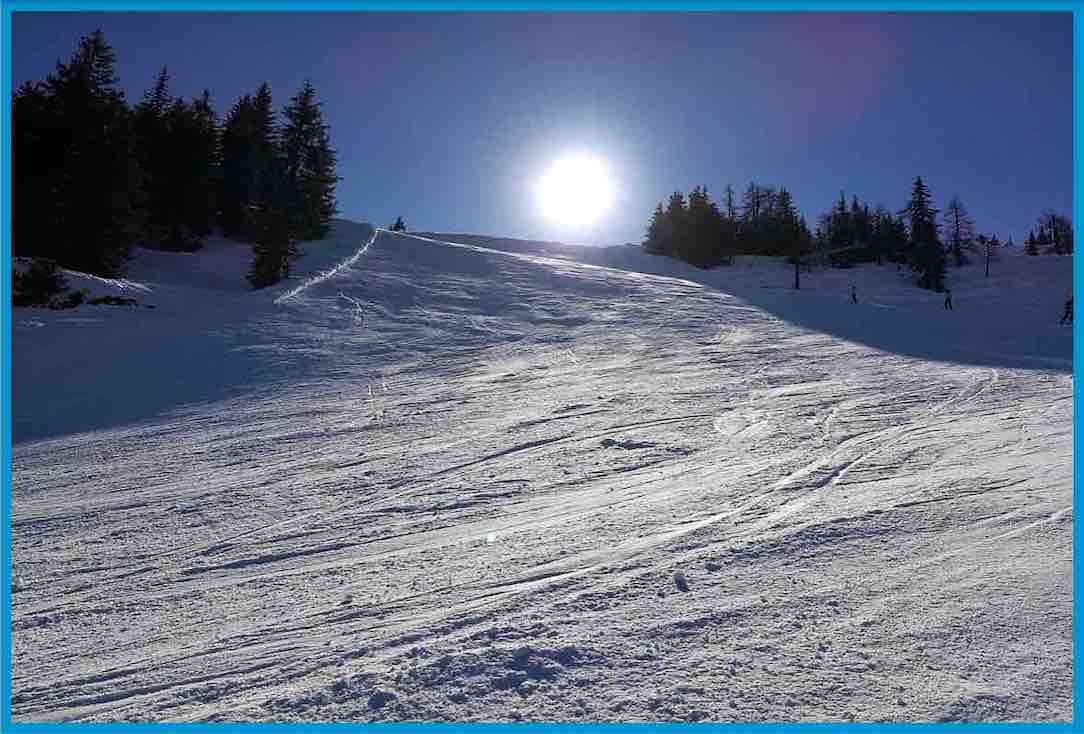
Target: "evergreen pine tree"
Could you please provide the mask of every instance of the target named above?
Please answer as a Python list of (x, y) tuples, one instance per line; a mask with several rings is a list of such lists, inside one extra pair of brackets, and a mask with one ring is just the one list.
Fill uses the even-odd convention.
[(875, 261), (880, 265), (886, 258), (890, 258), (890, 248), (889, 244), (890, 226), (888, 219), (888, 212), (881, 206), (877, 206), (870, 216), (870, 227), (871, 253)]
[[(805, 259), (812, 247), (813, 243), (813, 238), (808, 228), (806, 221), (804, 217), (799, 217), (796, 235), (791, 244), (793, 248), (791, 255), (795, 269), (794, 274), (794, 289), (800, 289), (800, 270), (805, 263)], [(785, 192), (784, 188), (781, 193)]]
[(908, 252), (908, 234), (905, 221), (902, 217), (893, 217), (890, 213), (887, 220), (889, 225), (889, 237), (890, 247), (889, 251), (892, 252), (892, 261), (898, 263), (903, 263), (907, 262)]
[(850, 267), (858, 262), (875, 259), (876, 255), (873, 239), (875, 227), (868, 206), (864, 204), (854, 194), (849, 208), (846, 199), (845, 194), (842, 190), (836, 204), (831, 211), (821, 216), (818, 224), (820, 248), (834, 267)]
[(284, 161), (280, 160), (279, 132), (276, 127), (272, 96), (269, 85), (265, 82), (259, 86), (253, 99), (252, 122), (252, 144), (253, 170), (255, 175), (254, 188), (255, 195), (253, 203), (264, 209), (270, 209), (273, 198), (281, 196), (284, 201), (289, 199), (288, 188), (283, 188), (285, 170)]
[(248, 206), (255, 200), (254, 187), (255, 173), (253, 169), (252, 141), (253, 121), (253, 102), (250, 95), (243, 95), (229, 110), (223, 128), (221, 146), (221, 180), (219, 198), (220, 221), (224, 234), (228, 237), (237, 237), (243, 232)]
[(657, 255), (668, 254), (666, 244), (666, 235), (665, 231), (666, 223), (666, 216), (661, 201), (656, 207), (648, 226), (645, 239), (642, 244), (643, 247), (646, 252)]
[(932, 196), (920, 176), (914, 182), (911, 198), (903, 213), (909, 224), (909, 238), (908, 242), (911, 268), (920, 276), (918, 282), (921, 287), (941, 292), (944, 286), (945, 263), (944, 256), (938, 236), (938, 228), (936, 220), (937, 211), (932, 206)]
[[(852, 225), (852, 246), (858, 248), (868, 248), (870, 243), (871, 238), (868, 206), (861, 203), (856, 195), (853, 194), (850, 211), (850, 217)], [(856, 259), (861, 259), (863, 255), (858, 255)]]
[(15, 193), (12, 203), (13, 252), (47, 257), (68, 268), (109, 276), (121, 275), (139, 228), (138, 193), (140, 184), (138, 163), (133, 142), (131, 113), (122, 92), (115, 88), (115, 55), (100, 30), (80, 40), (78, 48), (67, 63), (57, 63), (55, 72), (39, 85), (23, 85), (12, 99), (12, 188)]
[(193, 175), (188, 183), (186, 195), (187, 209), (187, 220), (196, 236), (203, 237), (209, 235), (213, 229), (216, 217), (221, 176), (221, 136), (217, 116), (211, 104), (209, 90), (204, 90), (201, 96), (193, 100), (190, 105), (192, 143), (191, 147)]
[(144, 211), (142, 237), (145, 246), (177, 251), (193, 251), (202, 247), (202, 238), (211, 232), (215, 208), (215, 181), (217, 162), (217, 130), (208, 92), (188, 105), (179, 99), (171, 99), (168, 92), (169, 73), (163, 68), (155, 82), (133, 113), (140, 163), (143, 170), (142, 207)]
[(227, 116), (222, 135), (221, 152), (222, 189), (220, 206), (223, 231), (226, 236), (250, 240), (255, 236), (254, 220), (248, 215), (252, 208), (267, 209), (271, 198), (286, 193), (278, 190), (281, 182), (277, 179), (285, 174), (276, 152), (276, 133), (271, 93), (265, 82), (259, 88), (255, 96), (245, 95), (233, 106)]
[(170, 152), (166, 116), (171, 101), (168, 91), (169, 73), (164, 66), (159, 73), (152, 88), (145, 92), (143, 101), (135, 106), (133, 113), (133, 130), (138, 151), (137, 158), (142, 171), (140, 204), (143, 212), (141, 238), (146, 245), (155, 246), (165, 240), (168, 227), (167, 211), (170, 203), (168, 197), (169, 172), (166, 159)]
[(170, 150), (167, 159), (168, 173), (169, 228), (167, 238), (163, 245), (167, 249), (178, 251), (195, 251), (203, 246), (202, 238), (211, 232), (214, 214), (214, 193), (216, 133), (214, 117), (208, 99), (196, 99), (187, 104), (179, 99), (175, 100), (166, 116)]
[(794, 253), (801, 248), (803, 236), (801, 219), (794, 205), (792, 196), (785, 187), (781, 187), (773, 200), (772, 225), (774, 242), (770, 252), (776, 255), (786, 255), (794, 257)]
[(64, 161), (61, 140), (63, 121), (57, 119), (55, 101), (43, 84), (26, 82), (13, 95), (11, 116), (12, 126), (12, 162), (11, 181), (12, 232), (11, 251), (13, 256), (57, 256), (57, 249), (50, 246), (50, 242), (61, 224), (53, 214), (55, 177), (63, 171)]
[(844, 192), (842, 190), (837, 204), (830, 217), (828, 231), (829, 240), (828, 244), (833, 250), (849, 248), (854, 245), (854, 224), (847, 206)]
[(133, 113), (139, 160), (143, 171), (141, 204), (144, 213), (141, 237), (145, 246), (178, 251), (193, 251), (202, 246), (202, 238), (210, 233), (215, 209), (215, 170), (217, 163), (217, 129), (207, 94), (187, 105), (181, 99), (171, 99), (168, 90), (169, 72), (164, 67)]
[(750, 182), (742, 197), (742, 206), (739, 223), (738, 234), (740, 252), (751, 254), (761, 254), (764, 241), (764, 222), (767, 211), (767, 191), (755, 182)]
[(719, 264), (723, 258), (723, 215), (712, 201), (705, 186), (694, 187), (689, 196), (686, 218), (686, 238), (682, 248), (682, 259), (696, 266), (705, 268)]
[(251, 221), (250, 230), (253, 234), (254, 240), (253, 246), (254, 258), (247, 278), (252, 286), (257, 289), (273, 285), (288, 276), (292, 260), (296, 254), (295, 241), (290, 231), (289, 219), (284, 210), (272, 207), (264, 208), (254, 206), (250, 209), (249, 216)]
[(663, 245), (665, 254), (672, 256), (679, 256), (679, 248), (686, 238), (687, 226), (687, 211), (684, 194), (676, 190), (671, 196), (668, 202), (664, 219), (665, 224)]
[(336, 210), (334, 194), (335, 185), (338, 179), (335, 173), (335, 154), (331, 148), (327, 125), (323, 121), (320, 105), (315, 99), (315, 91), (310, 81), (305, 81), (301, 89), (282, 112), (286, 121), (281, 133), (281, 154), (284, 160), (288, 202), (287, 206), (293, 228), (300, 240), (320, 239), (325, 236), (330, 227), (331, 219)]

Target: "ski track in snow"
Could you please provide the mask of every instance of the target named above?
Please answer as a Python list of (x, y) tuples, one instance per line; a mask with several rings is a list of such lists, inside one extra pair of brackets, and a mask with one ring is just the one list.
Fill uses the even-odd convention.
[[(559, 246), (452, 236), (414, 237), (340, 223), (325, 253), (313, 247), (300, 283), (270, 294), (228, 291), (223, 267), (206, 291), (169, 276), (169, 264), (152, 252), (124, 287), (159, 302), (148, 311), (87, 310), (92, 319), (44, 311), (15, 330), (16, 442), (13, 451), (13, 559), (23, 587), (13, 594), (13, 716), (20, 721), (168, 720), (1067, 720), (1071, 718), (1072, 378), (1056, 369), (1062, 347), (1049, 340), (1030, 364), (961, 364), (954, 350), (991, 354), (981, 340), (947, 345), (944, 360), (889, 352), (782, 318), (798, 297), (826, 321), (938, 314), (917, 289), (887, 290), (870, 309), (826, 301), (813, 273), (811, 291), (725, 289), (671, 274), (605, 267), (597, 254)], [(180, 385), (175, 403), (156, 411), (92, 414), (118, 395), (110, 376), (126, 354), (108, 352), (58, 389), (48, 347), (57, 333), (154, 355), (150, 384), (129, 386), (137, 397)], [(195, 365), (177, 357), (194, 340), (205, 346), (217, 390), (185, 387)], [(76, 410), (87, 430), (53, 430)], [(224, 244), (214, 257), (242, 257)]]

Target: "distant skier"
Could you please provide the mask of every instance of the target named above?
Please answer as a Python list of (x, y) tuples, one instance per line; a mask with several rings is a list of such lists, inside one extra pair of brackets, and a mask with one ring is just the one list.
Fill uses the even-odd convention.
[(851, 303), (858, 303), (857, 295), (856, 291), (856, 287), (852, 283), (851, 290)]
[(947, 287), (945, 291), (944, 308), (946, 310), (953, 310), (953, 305), (951, 292)]
[(1072, 325), (1073, 317), (1073, 298), (1071, 295), (1068, 300), (1065, 302), (1063, 315), (1060, 322), (1062, 324), (1068, 323)]

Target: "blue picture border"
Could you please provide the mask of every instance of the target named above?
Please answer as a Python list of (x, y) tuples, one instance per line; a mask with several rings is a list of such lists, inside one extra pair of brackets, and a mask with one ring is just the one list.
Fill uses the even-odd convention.
[[(1008, 0), (743, 0), (629, 0), (622, 2), (591, 0), (285, 0), (0, 0), (0, 89), (4, 102), (0, 111), (0, 330), (0, 482), (0, 732), (46, 733), (88, 730), (137, 734), (144, 732), (213, 732), (220, 734), (260, 731), (282, 731), (290, 734), (353, 729), (412, 734), (542, 734), (577, 734), (588, 731), (642, 733), (694, 729), (698, 732), (724, 731), (728, 734), (764, 734), (768, 732), (846, 732), (850, 734), (935, 731), (945, 734), (961, 728), (971, 733), (1058, 734), (1084, 728), (1084, 719), (1077, 717), (1084, 694), (1084, 666), (1080, 654), (1080, 603), (1073, 594), (1073, 722), (1067, 723), (505, 723), (14, 723), (11, 717), (11, 527), (11, 419), (12, 415), (11, 368), (11, 143), (10, 126), (12, 13), (22, 11), (285, 11), (504, 11), (912, 11), (1060, 11), (1073, 13), (1073, 111), (1074, 223), (1084, 209), (1084, 194), (1080, 185), (1084, 75), (1080, 74), (1084, 39), (1084, 2)], [(1084, 571), (1078, 561), (1081, 529), (1073, 519), (1074, 589), (1084, 588)], [(1081, 415), (1074, 397), (1073, 503), (1077, 505), (1080, 445), (1074, 430)], [(1082, 352), (1076, 321), (1073, 328), (1074, 382)], [(1074, 257), (1073, 267), (1074, 297), (1084, 274), (1084, 262)]]

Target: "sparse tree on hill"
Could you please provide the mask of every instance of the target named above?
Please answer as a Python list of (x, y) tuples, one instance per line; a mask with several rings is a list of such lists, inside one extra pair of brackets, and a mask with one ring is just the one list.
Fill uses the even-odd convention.
[(1049, 209), (1043, 212), (1039, 218), (1040, 241), (1039, 246), (1048, 246), (1048, 252), (1052, 254), (1073, 254), (1073, 234), (1071, 220), (1067, 217), (1060, 215), (1053, 210)]
[(974, 239), (974, 228), (973, 223), (959, 197), (953, 197), (949, 202), (943, 215), (945, 236), (949, 251), (954, 260), (955, 265), (959, 267), (967, 262), (966, 252), (972, 248)]
[(729, 184), (724, 188), (723, 207), (722, 212), (725, 218), (732, 224), (736, 224), (738, 220), (738, 216), (734, 198), (734, 193), (732, 188)]

